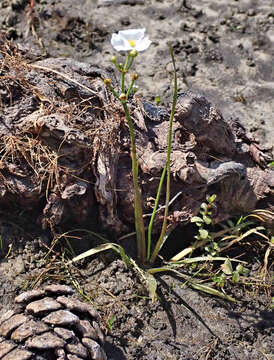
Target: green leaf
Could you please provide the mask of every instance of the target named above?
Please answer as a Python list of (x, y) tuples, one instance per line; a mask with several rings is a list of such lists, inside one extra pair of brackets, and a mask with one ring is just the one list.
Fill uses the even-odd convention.
[(212, 221), (211, 220), (208, 216), (204, 215), (203, 218), (204, 222), (208, 225), (211, 224)]
[(244, 219), (242, 215), (238, 220), (237, 219), (236, 225), (240, 225)]
[(228, 258), (221, 266), (221, 268), (224, 274), (229, 275), (231, 275), (233, 271), (232, 265), (230, 259)]
[(237, 283), (239, 282), (240, 276), (239, 272), (235, 271), (234, 271), (232, 275), (232, 282)]
[[(83, 253), (75, 257), (70, 261), (69, 260), (69, 264), (75, 262), (76, 262), (85, 258), (93, 255), (100, 252), (110, 249), (114, 249), (114, 244), (110, 243), (106, 243), (108, 244), (103, 244), (98, 246)], [(116, 252), (116, 247), (115, 250)]]
[(211, 195), (211, 196), (207, 198), (207, 201), (211, 204), (215, 201), (216, 197), (216, 194), (215, 194)]
[[(201, 256), (179, 260), (178, 262), (174, 262), (168, 263), (172, 267), (178, 267), (178, 265), (183, 264), (188, 264), (200, 262), (217, 261), (224, 261), (228, 259), (225, 257), (214, 257), (210, 255), (206, 255), (208, 256)], [(246, 262), (236, 259), (231, 259), (232, 262), (243, 263), (245, 264)], [(165, 268), (165, 272), (166, 270), (166, 266)]]
[(115, 249), (115, 251), (119, 253), (123, 261), (128, 268), (130, 268), (132, 266), (132, 262), (130, 258), (126, 255), (124, 248), (120, 246), (118, 246), (116, 251)]
[(228, 219), (230, 220), (227, 220), (227, 223), (231, 228), (234, 227), (234, 222), (233, 224), (232, 220)]
[(115, 320), (115, 315), (113, 315), (108, 319), (107, 323), (110, 330), (111, 332), (113, 329), (113, 324)]
[(223, 273), (221, 273), (221, 274), (212, 278), (213, 282), (215, 282), (215, 283), (219, 285), (217, 286), (223, 287), (224, 287), (224, 286), (226, 279), (226, 275)]
[(270, 167), (274, 167), (274, 161), (273, 161), (269, 163), (268, 166)]
[[(235, 299), (230, 296), (223, 293), (211, 287), (206, 285), (198, 284), (197, 283), (192, 281), (189, 277), (185, 278), (185, 275), (176, 270), (171, 268), (172, 267), (166, 266), (168, 267), (154, 268), (148, 270), (150, 274), (160, 272), (167, 271), (171, 271), (178, 275), (179, 276), (184, 278), (187, 280), (187, 284), (193, 288), (215, 296), (221, 297), (222, 298), (233, 302), (237, 302)], [(221, 278), (224, 283), (225, 279), (225, 275), (221, 273), (220, 280)]]
[(240, 275), (242, 273), (244, 268), (242, 264), (238, 264), (236, 268), (236, 270)]
[(193, 223), (193, 222), (198, 223), (203, 223), (203, 219), (202, 218), (197, 216), (193, 216), (190, 221)]
[(206, 210), (208, 209), (208, 204), (204, 203), (202, 203), (200, 207), (201, 209)]
[(157, 106), (161, 103), (161, 97), (160, 96), (156, 96), (155, 98), (155, 102)]
[(151, 274), (147, 272), (144, 272), (144, 276), (146, 281), (146, 285), (150, 295), (152, 302), (154, 302), (157, 296), (156, 294), (157, 286), (157, 282), (154, 276)]
[(205, 285), (197, 284), (191, 282), (190, 285), (193, 288), (197, 290), (199, 290), (212, 295), (214, 296), (218, 296), (219, 297), (227, 300), (233, 302), (237, 302), (234, 298), (219, 291), (211, 287)]
[(126, 255), (124, 249), (120, 246), (118, 244), (112, 243), (105, 243), (107, 244), (102, 244), (79, 255), (75, 257), (70, 261), (67, 263), (70, 264), (76, 262), (85, 258), (104, 251), (111, 249), (113, 250), (120, 255), (127, 267), (131, 267), (132, 266), (132, 262), (130, 258)]
[(203, 240), (208, 238), (208, 234), (209, 234), (207, 230), (203, 229), (199, 229), (199, 233), (202, 240), (203, 238)]
[(250, 271), (250, 270), (244, 267), (243, 268), (242, 273), (244, 276), (248, 276), (248, 275)]

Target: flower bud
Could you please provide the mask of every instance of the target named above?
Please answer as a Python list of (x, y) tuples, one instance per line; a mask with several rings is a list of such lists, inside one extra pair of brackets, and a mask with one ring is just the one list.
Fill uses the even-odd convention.
[(138, 86), (134, 86), (132, 89), (133, 94), (135, 94), (138, 90), (139, 89)]
[(136, 73), (134, 73), (130, 75), (131, 79), (135, 81), (136, 80), (138, 79), (138, 74)]
[(134, 49), (130, 51), (129, 54), (131, 57), (135, 58), (137, 56), (138, 52)]
[(125, 102), (127, 99), (127, 97), (125, 93), (121, 93), (121, 96), (120, 94), (119, 99), (123, 102)]
[(116, 60), (116, 56), (111, 56), (110, 61), (111, 62), (114, 64), (116, 64), (117, 58)]
[(110, 86), (112, 84), (112, 80), (110, 78), (106, 78), (104, 79), (104, 83), (106, 86)]

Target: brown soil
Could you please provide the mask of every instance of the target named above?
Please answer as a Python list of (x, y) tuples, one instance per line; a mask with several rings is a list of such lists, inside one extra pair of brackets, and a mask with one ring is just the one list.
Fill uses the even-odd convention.
[[(151, 100), (159, 94), (164, 102), (171, 98), (170, 77), (171, 69), (167, 41), (171, 41), (175, 51), (179, 79), (179, 91), (185, 91), (188, 87), (203, 93), (219, 107), (227, 120), (237, 118), (248, 130), (248, 137), (270, 148), (273, 144), (274, 127), (273, 122), (274, 104), (272, 100), (274, 94), (273, 51), (274, 27), (273, 0), (228, 2), (224, 0), (187, 1), (169, 0), (80, 1), (66, 0), (57, 2), (52, 0), (35, 1), (32, 11), (27, 0), (4, 1), (0, 3), (0, 28), (23, 50), (28, 49), (29, 56), (33, 61), (45, 57), (69, 57), (106, 68), (110, 67), (108, 60), (114, 52), (109, 42), (112, 32), (127, 28), (145, 27), (153, 43), (151, 47), (137, 58), (136, 68), (140, 75), (139, 86), (144, 97)], [(257, 280), (264, 261), (265, 246), (256, 246), (257, 238), (234, 251), (249, 263), (250, 274), (247, 280), (252, 285), (233, 285), (228, 281), (225, 287), (227, 293), (239, 299), (240, 303), (232, 303), (202, 294), (183, 286), (182, 280), (167, 274), (158, 277), (159, 283), (158, 299), (153, 303), (147, 299), (145, 288), (134, 271), (126, 269), (122, 261), (109, 256), (83, 262), (78, 269), (69, 269), (63, 264), (60, 255), (51, 253), (46, 259), (44, 243), (48, 241), (46, 233), (35, 239), (32, 219), (24, 219), (24, 213), (17, 213), (15, 218), (5, 219), (0, 209), (1, 232), (5, 233), (5, 245), (14, 244), (10, 256), (0, 262), (0, 314), (12, 307), (14, 297), (24, 289), (46, 281), (72, 283), (81, 287), (92, 300), (105, 320), (105, 326), (108, 331), (106, 351), (109, 359), (117, 360), (214, 359), (268, 360), (273, 358), (273, 312), (270, 307), (271, 301), (271, 258), (269, 258), (269, 274), (260, 285)], [(95, 246), (96, 240), (86, 237), (79, 246), (76, 239), (70, 241), (79, 252)], [(114, 316), (113, 330), (108, 329), (107, 323)], [(197, 317), (187, 306), (191, 307), (201, 318)], [(180, 235), (173, 240), (180, 241)], [(24, 223), (24, 231), (19, 227)]]
[[(29, 241), (16, 251), (14, 248), (8, 259), (2, 260), (0, 266), (0, 288), (1, 314), (12, 308), (14, 297), (26, 288), (39, 287), (41, 283), (60, 283), (71, 284), (84, 291), (103, 318), (101, 325), (107, 333), (105, 349), (109, 359), (115, 360), (152, 359), (158, 360), (173, 359), (202, 359), (220, 360), (227, 359), (246, 359), (259, 360), (272, 359), (273, 339), (273, 310), (271, 310), (271, 273), (262, 281), (257, 277), (263, 261), (262, 251), (252, 251), (249, 243), (236, 251), (247, 255), (241, 258), (249, 261), (250, 276), (244, 279), (242, 284), (234, 285), (229, 281), (225, 284), (224, 291), (238, 299), (240, 303), (233, 303), (195, 291), (185, 286), (181, 278), (168, 274), (158, 275), (158, 299), (152, 303), (136, 271), (127, 269), (122, 261), (109, 255), (98, 259), (87, 259), (75, 268), (63, 265), (62, 258), (52, 253), (45, 259), (46, 252), (41, 249), (41, 240), (37, 239)], [(108, 328), (108, 322), (114, 319), (112, 329)], [(94, 242), (89, 238), (89, 247), (94, 246)]]

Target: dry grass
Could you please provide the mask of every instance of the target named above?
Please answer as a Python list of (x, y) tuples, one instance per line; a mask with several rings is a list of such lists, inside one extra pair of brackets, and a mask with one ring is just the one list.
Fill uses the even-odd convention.
[[(112, 102), (111, 95), (108, 94), (110, 102), (103, 102), (97, 92), (72, 78), (67, 74), (45, 66), (27, 63), (22, 54), (12, 42), (7, 41), (0, 43), (0, 53), (2, 57), (0, 61), (0, 85), (8, 96), (0, 98), (0, 108), (4, 113), (17, 102), (32, 96), (36, 99), (39, 113), (38, 120), (25, 124), (21, 129), (16, 128), (16, 122), (8, 134), (1, 134), (0, 147), (0, 176), (5, 183), (5, 175), (6, 171), (14, 175), (23, 177), (28, 176), (34, 183), (38, 183), (41, 191), (46, 191), (47, 196), (55, 185), (59, 186), (64, 173), (81, 179), (81, 170), (93, 165), (99, 152), (106, 151), (119, 139), (119, 129), (121, 125), (121, 109), (119, 104)], [(65, 125), (73, 130), (77, 130), (90, 140), (92, 149), (90, 159), (83, 167), (75, 171), (71, 168), (60, 165), (60, 159), (63, 155), (62, 148), (66, 142), (67, 133), (63, 136), (56, 148), (50, 145), (41, 135), (42, 128), (39, 124), (39, 117), (52, 114), (63, 114), (65, 121)], [(30, 72), (45, 73), (49, 77), (48, 81), (53, 87), (63, 81), (77, 88), (81, 88), (90, 93), (90, 98), (81, 99), (76, 97), (74, 101), (68, 101), (60, 95), (55, 98), (51, 98), (42, 91), (40, 87), (29, 80)], [(90, 124), (87, 119), (91, 117), (94, 113), (97, 121)]]

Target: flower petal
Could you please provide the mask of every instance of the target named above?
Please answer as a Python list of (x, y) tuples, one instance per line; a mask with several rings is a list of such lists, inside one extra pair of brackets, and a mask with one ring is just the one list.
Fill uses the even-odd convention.
[(146, 29), (144, 28), (140, 28), (142, 29), (133, 29), (123, 30), (118, 32), (118, 35), (122, 35), (120, 36), (127, 40), (134, 40), (136, 41), (141, 39), (145, 37), (144, 36)]
[(135, 47), (136, 50), (141, 52), (142, 51), (146, 50), (149, 46), (150, 46), (151, 42), (148, 37), (145, 38), (140, 40), (136, 42)]
[(137, 51), (144, 51), (150, 46), (151, 42), (148, 37), (145, 37), (145, 33), (146, 29), (144, 28), (140, 28), (142, 29), (134, 29), (122, 30), (117, 33), (119, 34), (113, 34), (111, 39), (111, 43), (115, 50), (120, 51), (129, 51), (134, 49)]
[(120, 51), (127, 51), (132, 50), (132, 48), (128, 42), (122, 37), (118, 34), (114, 34), (116, 33), (112, 34), (111, 43), (115, 50)]

